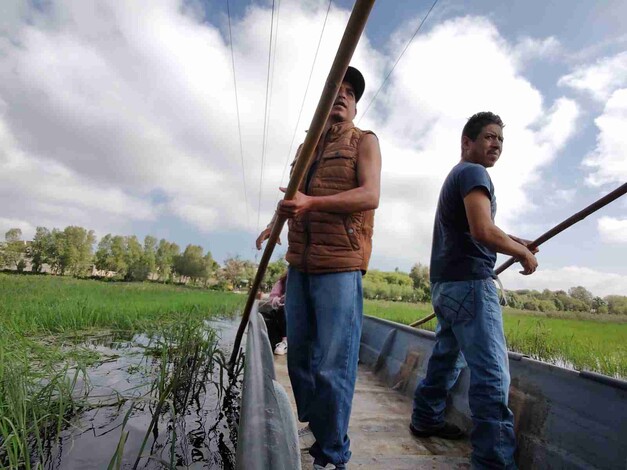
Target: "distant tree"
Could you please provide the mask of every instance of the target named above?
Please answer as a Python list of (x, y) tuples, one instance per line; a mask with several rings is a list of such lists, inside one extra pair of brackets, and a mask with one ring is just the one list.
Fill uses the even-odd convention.
[(93, 248), (96, 238), (93, 230), (86, 230), (85, 228), (76, 226), (69, 226), (64, 229), (61, 244), (60, 242), (61, 249), (59, 255), (59, 266), (61, 274), (67, 273), (77, 276), (88, 274), (93, 262)]
[(552, 312), (556, 311), (556, 307), (554, 302), (550, 300), (546, 299), (539, 299), (538, 302), (538, 309), (543, 312)]
[(404, 286), (412, 286), (413, 284), (412, 278), (406, 273), (396, 270), (393, 272), (387, 272), (383, 273), (383, 278), (386, 283), (391, 285)]
[(29, 255), (31, 262), (31, 268), (33, 272), (41, 272), (42, 268), (44, 264), (51, 264), (51, 260), (54, 256), (54, 241), (51, 232), (45, 227), (37, 227), (35, 235), (30, 246)]
[(21, 273), (24, 272), (24, 271), (26, 267), (26, 263), (24, 259), (20, 259), (17, 264), (16, 268), (17, 272)]
[(512, 308), (521, 309), (523, 308), (523, 300), (522, 302), (521, 297), (517, 292), (511, 291), (507, 291), (506, 293), (507, 305)]
[(287, 264), (283, 257), (277, 260), (268, 264), (266, 272), (264, 277), (264, 281), (263, 286), (265, 290), (270, 290), (282, 275), (286, 273), (287, 269)]
[(573, 287), (569, 289), (568, 294), (573, 298), (579, 300), (585, 304), (589, 307), (593, 306), (592, 305), (592, 301), (594, 297), (592, 293), (582, 286), (576, 286), (578, 287)]
[(206, 280), (208, 276), (207, 264), (203, 254), (203, 248), (198, 245), (194, 245), (188, 244), (183, 253), (175, 257), (174, 258), (174, 269), (176, 273), (183, 277), (186, 277), (192, 280), (192, 282), (196, 282), (199, 280)]
[(627, 315), (627, 296), (611, 295), (604, 298), (607, 303), (608, 309), (608, 313), (618, 315)]
[(143, 261), (148, 270), (148, 273), (152, 273), (156, 272), (156, 258), (157, 240), (154, 236), (147, 235), (144, 239), (143, 257)]
[(156, 250), (155, 259), (156, 267), (156, 271), (159, 277), (159, 279), (165, 282), (171, 279), (171, 275), (173, 270), (174, 259), (179, 255), (180, 249), (177, 244), (169, 242), (165, 239), (161, 239)]
[(592, 303), (592, 311), (595, 313), (601, 314), (605, 314), (609, 312), (608, 305), (607, 301), (606, 301), (602, 298), (597, 296), (593, 298)]
[(236, 288), (239, 288), (250, 285), (255, 272), (256, 266), (251, 261), (243, 260), (238, 256), (230, 257), (225, 260), (224, 266), (222, 271), (222, 275), (226, 281)]
[(420, 263), (415, 263), (412, 267), (409, 274), (410, 278), (412, 279), (414, 288), (418, 289), (419, 288), (424, 289), (425, 287), (429, 287), (429, 267)]
[(111, 271), (115, 272), (122, 277), (126, 277), (128, 270), (127, 242), (126, 237), (117, 235), (112, 237), (111, 242)]
[(523, 308), (526, 310), (534, 311), (538, 311), (539, 309), (539, 301), (536, 299), (532, 297), (528, 297), (523, 303)]
[(557, 297), (556, 297), (552, 300), (555, 306), (555, 310), (558, 311), (563, 311), (564, 309), (564, 305), (562, 301)]
[(61, 274), (62, 268), (62, 261), (61, 256), (63, 252), (64, 248), (65, 240), (65, 236), (63, 232), (58, 229), (53, 228), (50, 234), (50, 241), (48, 257), (48, 263), (53, 273), (57, 274)]
[(24, 254), (26, 246), (22, 239), (22, 231), (18, 228), (12, 228), (5, 233), (5, 243), (3, 247), (3, 261), (4, 265), (17, 269), (18, 265)]
[(144, 257), (144, 249), (135, 235), (126, 237), (126, 255), (125, 260), (127, 267), (127, 271), (124, 279), (128, 281), (142, 281), (146, 280), (150, 272)]
[(210, 281), (215, 281), (218, 272), (221, 266), (214, 260), (210, 251), (208, 251), (203, 258), (205, 266), (205, 274), (202, 279), (206, 288)]
[(113, 238), (111, 234), (106, 234), (99, 242), (95, 254), (94, 259), (94, 263), (97, 270), (108, 272), (111, 271), (115, 271), (112, 249)]

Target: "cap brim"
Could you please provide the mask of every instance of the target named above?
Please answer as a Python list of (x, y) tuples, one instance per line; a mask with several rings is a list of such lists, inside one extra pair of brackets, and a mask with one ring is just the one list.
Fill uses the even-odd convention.
[(353, 87), (355, 94), (355, 99), (357, 103), (362, 96), (364, 92), (365, 88), (365, 80), (363, 76), (360, 71), (353, 67), (349, 66), (343, 80), (349, 82)]

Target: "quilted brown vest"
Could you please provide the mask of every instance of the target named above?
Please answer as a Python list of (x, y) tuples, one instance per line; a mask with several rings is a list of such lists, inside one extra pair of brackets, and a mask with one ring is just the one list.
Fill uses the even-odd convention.
[[(371, 255), (374, 218), (374, 210), (346, 214), (310, 211), (301, 217), (288, 220), (288, 248), (286, 259), (290, 265), (302, 271), (315, 274), (361, 270), (365, 275)], [(317, 157), (313, 160), (299, 189), (303, 193), (313, 196), (323, 196), (332, 195), (358, 187), (357, 169), (358, 147), (361, 137), (371, 131), (363, 131), (355, 127), (352, 122), (342, 122), (331, 126), (317, 150)], [(300, 148), (294, 161), (298, 159)]]

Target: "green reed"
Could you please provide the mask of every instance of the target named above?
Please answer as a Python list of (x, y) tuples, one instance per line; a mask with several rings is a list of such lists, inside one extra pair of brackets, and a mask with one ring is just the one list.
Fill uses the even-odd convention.
[[(0, 466), (12, 468), (40, 468), (44, 457), (44, 446), (56, 436), (68, 424), (68, 419), (80, 410), (83, 405), (82, 397), (76, 393), (79, 379), (86, 385), (87, 381), (85, 365), (81, 363), (69, 364), (57, 364), (40, 359), (35, 363), (26, 346), (4, 338), (0, 345)], [(88, 386), (83, 385), (82, 392), (88, 392)]]
[[(214, 365), (216, 339), (197, 326), (206, 318), (233, 314), (241, 308), (246, 298), (242, 295), (151, 283), (118, 283), (50, 276), (23, 276), (0, 273), (0, 467), (17, 468), (42, 468), (44, 446), (59, 435), (60, 430), (68, 426), (72, 416), (90, 405), (86, 398), (88, 391), (86, 368), (99, 359), (94, 352), (76, 346), (76, 338), (101, 330), (148, 331), (171, 346), (165, 360), (169, 368), (164, 377), (178, 377), (178, 383), (188, 383), (190, 368), (181, 368), (190, 358), (200, 379), (209, 373), (207, 356)], [(201, 386), (197, 380), (193, 388), (184, 390), (193, 397)], [(123, 452), (124, 441), (120, 441), (119, 452)], [(175, 396), (180, 397), (180, 389)]]
[[(153, 332), (154, 343), (148, 353), (158, 361), (154, 367), (155, 375), (150, 391), (145, 395), (134, 400), (121, 428), (119, 443), (109, 465), (109, 469), (119, 468), (123, 459), (124, 446), (128, 433), (125, 429), (132, 408), (140, 403), (149, 402), (154, 404), (151, 422), (145, 433), (140, 449), (135, 459), (133, 468), (137, 468), (142, 460), (148, 458), (161, 462), (165, 467), (174, 468), (176, 460), (177, 438), (177, 429), (185, 429), (183, 425), (185, 410), (194, 405), (199, 406), (202, 396), (207, 393), (207, 386), (217, 387), (219, 403), (221, 397), (238, 395), (237, 383), (232, 381), (223, 382), (227, 375), (226, 358), (219, 348), (215, 332), (203, 322), (189, 315), (177, 322), (167, 325), (161, 329)], [(152, 433), (163, 419), (169, 423), (170, 440), (169, 459), (165, 460), (159, 455), (146, 455), (144, 451)], [(228, 408), (224, 410), (233, 443), (233, 433), (237, 425), (236, 420), (229, 420)], [(233, 460), (233, 453), (226, 452), (223, 458)], [(242, 366), (240, 357), (238, 368)], [(215, 422), (213, 429), (220, 423)]]

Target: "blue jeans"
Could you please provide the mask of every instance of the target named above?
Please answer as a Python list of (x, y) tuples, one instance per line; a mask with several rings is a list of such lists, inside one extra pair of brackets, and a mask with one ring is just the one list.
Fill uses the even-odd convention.
[(470, 281), (438, 282), (432, 284), (432, 302), (438, 321), (436, 332), (436, 342), (428, 366), (427, 375), (418, 385), (415, 392), (412, 423), (416, 428), (427, 429), (443, 425), (447, 396), (466, 362), (470, 370), (469, 402), (473, 423), (471, 442), (473, 447), (472, 462), (475, 468), (515, 468), (514, 453), (516, 446), (513, 423), (513, 415), (508, 406), (508, 396), (510, 380), (508, 357), (503, 328), (502, 315), (496, 287), (492, 279)]
[(323, 465), (330, 463), (342, 467), (350, 458), (350, 440), (347, 434), (356, 379), (359, 348), (363, 317), (362, 276), (360, 271), (324, 274), (306, 274), (290, 266), (288, 273), (286, 292), (287, 333), (289, 346), (288, 369), (300, 422), (308, 422), (316, 441), (310, 451), (316, 463)]

